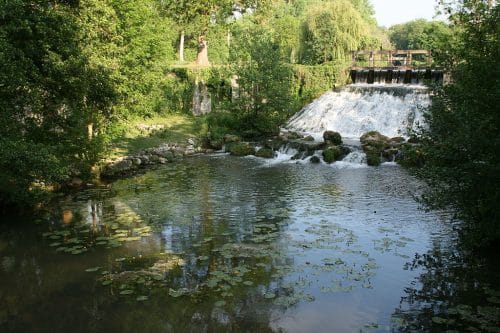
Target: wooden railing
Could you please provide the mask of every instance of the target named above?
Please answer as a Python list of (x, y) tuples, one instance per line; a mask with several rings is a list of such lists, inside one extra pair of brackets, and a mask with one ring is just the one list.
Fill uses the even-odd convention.
[(361, 50), (357, 51), (351, 51), (351, 69), (364, 68), (404, 69), (410, 69), (427, 68), (431, 67), (433, 62), (431, 51), (427, 50)]

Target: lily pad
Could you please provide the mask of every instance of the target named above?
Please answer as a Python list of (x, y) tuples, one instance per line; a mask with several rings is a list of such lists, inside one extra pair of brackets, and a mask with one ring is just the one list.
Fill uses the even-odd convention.
[(175, 290), (171, 288), (169, 288), (169, 295), (175, 298), (185, 295), (189, 293), (189, 290), (185, 288), (182, 288), (178, 290)]
[(111, 280), (104, 280), (102, 283), (103, 286), (106, 286), (111, 284), (114, 282)]
[(102, 268), (103, 267), (96, 266), (98, 267), (94, 267), (86, 269), (85, 272), (95, 272)]
[(139, 296), (135, 299), (138, 301), (145, 301), (149, 299), (148, 296), (142, 295), (140, 296)]
[(129, 295), (134, 293), (134, 291), (130, 289), (127, 289), (123, 290), (119, 293), (122, 295)]

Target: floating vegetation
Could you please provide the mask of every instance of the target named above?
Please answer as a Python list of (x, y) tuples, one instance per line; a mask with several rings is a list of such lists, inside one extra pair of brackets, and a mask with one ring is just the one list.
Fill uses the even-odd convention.
[(101, 269), (103, 267), (101, 267), (97, 266), (99, 267), (94, 267), (86, 269), (85, 272), (95, 272)]

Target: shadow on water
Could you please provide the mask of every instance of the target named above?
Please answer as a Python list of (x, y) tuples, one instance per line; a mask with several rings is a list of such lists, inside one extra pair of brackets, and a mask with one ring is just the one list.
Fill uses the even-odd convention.
[(403, 332), (500, 332), (500, 260), (497, 253), (498, 249), (490, 249), (479, 254), (468, 251), (460, 247), (457, 240), (450, 242), (442, 242), (438, 240), (433, 243), (432, 249), (425, 253), (415, 255), (414, 259), (406, 265), (406, 269), (422, 272), (406, 290), (399, 307), (392, 316), (396, 324), (396, 331)]

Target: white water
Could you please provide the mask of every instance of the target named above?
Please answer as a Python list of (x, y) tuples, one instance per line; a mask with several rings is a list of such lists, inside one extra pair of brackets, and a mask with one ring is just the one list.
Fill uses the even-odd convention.
[(330, 130), (338, 132), (345, 138), (358, 139), (364, 133), (375, 130), (389, 137), (402, 136), (407, 136), (409, 128), (414, 128), (423, 123), (422, 109), (429, 106), (430, 99), (425, 86), (417, 85), (379, 84), (356, 84), (345, 87), (341, 90), (327, 92), (307, 106), (289, 120), (284, 129), (311, 135), (317, 140), (322, 140), (323, 131)]

